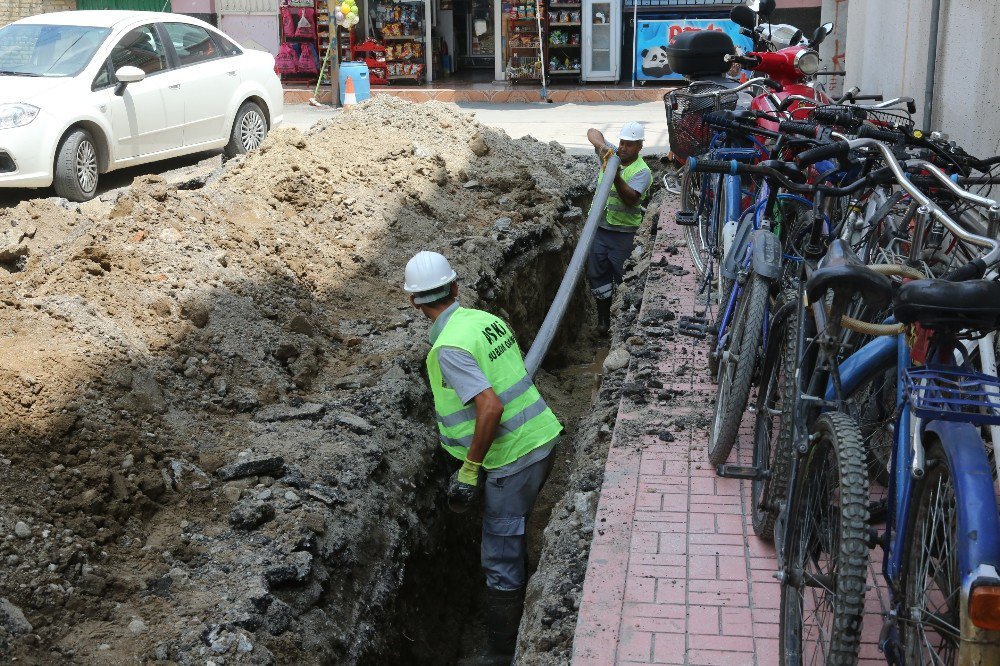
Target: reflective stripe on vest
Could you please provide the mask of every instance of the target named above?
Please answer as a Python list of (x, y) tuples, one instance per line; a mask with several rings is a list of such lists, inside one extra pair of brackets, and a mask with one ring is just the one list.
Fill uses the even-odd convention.
[[(629, 206), (619, 197), (616, 189), (612, 187), (605, 209), (605, 219), (608, 224), (616, 226), (638, 227), (642, 221), (644, 210), (641, 205)], [(622, 179), (627, 183), (634, 176), (643, 170), (649, 170), (648, 166), (640, 156), (636, 160), (622, 169)], [(652, 180), (640, 194), (640, 203), (645, 196), (651, 184)], [(598, 186), (603, 181), (604, 171), (600, 172), (598, 180)]]
[(434, 399), (441, 442), (445, 449), (456, 458), (464, 459), (475, 432), (476, 408), (471, 405), (464, 405), (456, 392), (445, 384), (438, 360), (438, 353), (442, 347), (452, 347), (464, 350), (471, 354), (496, 392), (504, 408), (494, 440), (483, 462), (485, 469), (493, 469), (509, 464), (532, 450), (546, 444), (559, 434), (562, 428), (533, 383), (524, 366), (520, 351), (509, 325), (493, 315), (479, 310), (458, 308), (451, 316), (427, 356), (427, 368)]

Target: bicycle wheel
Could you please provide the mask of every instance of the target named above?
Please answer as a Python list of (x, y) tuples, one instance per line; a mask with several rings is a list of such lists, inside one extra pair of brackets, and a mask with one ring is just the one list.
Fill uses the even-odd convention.
[(799, 313), (797, 305), (798, 291), (789, 289), (779, 296), (779, 316), (775, 316), (770, 331), (769, 353), (763, 371), (756, 408), (754, 428), (754, 465), (768, 472), (767, 476), (751, 481), (752, 521), (755, 534), (762, 539), (773, 540), (776, 515), (779, 505), (785, 498), (792, 448), (792, 430), (793, 408), (796, 389), (794, 377), (797, 356), (796, 345)]
[(894, 432), (896, 405), (896, 368), (895, 364), (875, 377), (859, 391), (860, 429), (865, 447), (867, 466), (870, 480), (887, 488), (889, 481), (889, 467), (894, 444)]
[(908, 529), (908, 555), (902, 582), (902, 608), (909, 612), (909, 617), (902, 618), (902, 641), (907, 664), (1000, 664), (1000, 633), (976, 629), (966, 617), (966, 604), (962, 602), (962, 583), (958, 560), (958, 519), (956, 511), (954, 486), (948, 462), (940, 443), (936, 442), (927, 449), (925, 477), (915, 490)]
[(708, 455), (711, 465), (719, 465), (725, 462), (735, 444), (741, 420), (747, 405), (754, 370), (760, 354), (760, 348), (763, 336), (763, 320), (768, 307), (769, 285), (765, 278), (752, 272), (741, 294), (734, 319), (729, 325), (719, 361), (719, 375), (714, 416), (709, 438)]
[[(721, 296), (718, 307), (715, 312), (715, 317), (712, 324), (711, 333), (711, 345), (707, 359), (709, 373), (713, 380), (717, 380), (719, 368), (719, 356), (716, 352), (719, 348), (719, 339), (725, 311), (735, 285), (735, 281), (726, 279), (722, 279)], [(731, 315), (728, 327), (731, 329), (735, 316)]]
[(699, 213), (697, 224), (685, 227), (685, 235), (692, 261), (700, 278), (705, 274), (706, 268), (713, 259), (712, 254), (713, 239), (710, 239), (710, 221), (702, 208), (702, 186), (705, 176), (701, 174), (691, 174), (686, 166), (682, 172), (681, 189), (681, 210)]
[(827, 413), (818, 418), (816, 425), (816, 437), (801, 464), (788, 510), (789, 530), (785, 545), (785, 569), (781, 587), (779, 626), (781, 664), (856, 664), (860, 644), (869, 549), (867, 544), (868, 502), (868, 481), (864, 464), (864, 452), (857, 426), (849, 416), (841, 413)]

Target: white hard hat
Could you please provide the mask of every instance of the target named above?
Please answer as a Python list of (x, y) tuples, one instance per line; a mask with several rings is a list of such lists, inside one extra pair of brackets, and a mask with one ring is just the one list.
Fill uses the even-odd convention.
[(634, 141), (644, 141), (644, 128), (642, 124), (634, 121), (631, 121), (624, 124), (619, 134), (619, 140)]
[(457, 275), (445, 257), (437, 252), (421, 251), (412, 257), (408, 262), (405, 269), (403, 290), (408, 293), (419, 294), (414, 301), (419, 304), (434, 301), (446, 295), (449, 292), (440, 288), (452, 283), (456, 279)]

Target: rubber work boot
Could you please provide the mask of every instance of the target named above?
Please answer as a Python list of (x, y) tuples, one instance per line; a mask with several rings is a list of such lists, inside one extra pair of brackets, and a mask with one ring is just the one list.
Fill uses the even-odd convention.
[(487, 633), (487, 654), (497, 659), (496, 663), (510, 664), (513, 659), (523, 607), (525, 592), (524, 588), (516, 590), (499, 590), (487, 587), (485, 618)]
[(606, 298), (604, 299), (595, 299), (598, 318), (598, 331), (600, 335), (607, 335), (610, 328), (610, 322), (611, 298)]

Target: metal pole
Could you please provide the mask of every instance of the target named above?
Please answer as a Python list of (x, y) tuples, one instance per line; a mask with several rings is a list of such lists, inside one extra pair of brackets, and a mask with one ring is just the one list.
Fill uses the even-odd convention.
[(631, 67), (632, 71), (632, 77), (631, 87), (635, 87), (637, 78), (636, 63), (637, 39), (638, 24), (637, 21), (637, 12), (638, 0), (632, 0), (633, 4), (633, 38), (632, 61)]
[[(530, 376), (534, 376), (550, 347), (556, 332), (564, 316), (573, 292), (580, 278), (608, 198), (615, 179), (609, 175), (605, 175), (595, 194), (589, 216), (582, 230), (575, 250), (563, 279), (534, 341), (525, 358), (525, 366)], [(609, 159), (604, 169), (605, 174), (612, 174), (616, 173), (620, 163), (619, 157), (615, 153)]]
[(930, 35), (927, 59), (927, 71), (925, 85), (924, 116), (923, 124), (926, 131), (930, 132), (932, 117), (937, 49), (939, 20), (940, 16), (941, 0), (933, 0), (930, 19)]
[(332, 46), (334, 52), (331, 63), (331, 88), (333, 97), (331, 101), (331, 106), (336, 108), (341, 106), (340, 99), (339, 67), (340, 61), (340, 45), (339, 34), (340, 26), (336, 25), (333, 30), (333, 42)]

